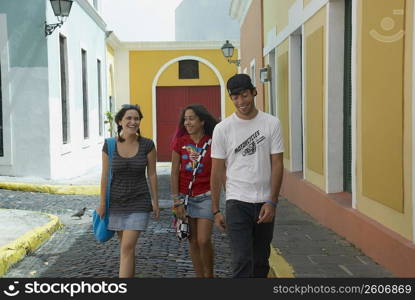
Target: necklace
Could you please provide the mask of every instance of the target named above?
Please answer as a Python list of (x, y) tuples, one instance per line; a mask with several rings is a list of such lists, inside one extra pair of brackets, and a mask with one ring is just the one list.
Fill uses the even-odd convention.
[(204, 138), (204, 134), (203, 132), (199, 138), (198, 138), (197, 142), (191, 137), (190, 137), (195, 144), (197, 148), (198, 146), (198, 145), (202, 140)]

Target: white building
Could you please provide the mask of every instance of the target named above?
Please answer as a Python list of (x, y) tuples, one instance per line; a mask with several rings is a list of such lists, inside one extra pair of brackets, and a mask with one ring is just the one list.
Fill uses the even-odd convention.
[(100, 0), (78, 0), (73, 2), (72, 9), (69, 16), (62, 27), (56, 29), (52, 34), (45, 37), (45, 20), (48, 24), (57, 23), (49, 0), (1, 0), (0, 5), (0, 106), (1, 110), (0, 159), (0, 176), (31, 176), (49, 179), (69, 178), (86, 172), (93, 168), (100, 168), (102, 143), (107, 133), (104, 123), (104, 114), (108, 109), (108, 103), (106, 77), (106, 62), (105, 23), (99, 14)]

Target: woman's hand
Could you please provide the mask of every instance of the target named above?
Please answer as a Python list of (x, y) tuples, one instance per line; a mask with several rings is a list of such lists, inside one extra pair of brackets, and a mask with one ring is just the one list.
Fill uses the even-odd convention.
[(106, 210), (106, 208), (105, 203), (104, 205), (100, 205), (96, 210), (101, 219), (104, 218)]
[(153, 205), (153, 218), (157, 220), (159, 219), (160, 215), (160, 210), (158, 205)]
[(181, 205), (175, 208), (177, 218), (182, 219), (184, 222), (186, 219), (186, 213), (184, 207), (184, 205)]

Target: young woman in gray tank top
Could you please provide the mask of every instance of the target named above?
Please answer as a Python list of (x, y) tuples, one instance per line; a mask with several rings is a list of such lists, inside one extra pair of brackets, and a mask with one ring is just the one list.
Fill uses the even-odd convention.
[[(115, 121), (117, 125), (118, 134), (112, 161), (112, 177), (110, 194), (109, 217), (108, 229), (116, 231), (120, 244), (120, 263), (119, 278), (134, 277), (135, 273), (135, 248), (141, 231), (146, 230), (149, 219), (150, 211), (156, 220), (160, 216), (157, 189), (156, 158), (156, 150), (152, 140), (142, 137), (140, 133), (140, 122), (143, 116), (138, 105), (122, 105), (121, 110), (115, 115)], [(101, 196), (100, 207), (96, 210), (102, 218), (105, 213), (105, 191), (107, 184), (109, 167), (108, 146), (105, 141), (102, 157)], [(146, 179), (146, 169), (149, 181), (150, 191)]]

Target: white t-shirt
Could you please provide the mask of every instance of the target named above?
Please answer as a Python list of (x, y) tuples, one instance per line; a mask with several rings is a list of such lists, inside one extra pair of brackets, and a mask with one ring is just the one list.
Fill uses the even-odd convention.
[(253, 119), (247, 120), (240, 119), (235, 113), (225, 119), (216, 126), (214, 130), (211, 148), (211, 158), (225, 159), (226, 171), (226, 200), (233, 199), (253, 203), (258, 203), (270, 200), (271, 192), (271, 159), (270, 155), (284, 152), (281, 130), (280, 127), (280, 122), (276, 117), (258, 110), (258, 114)]

